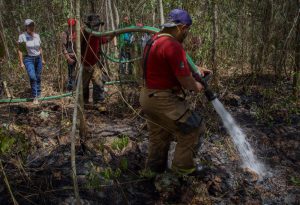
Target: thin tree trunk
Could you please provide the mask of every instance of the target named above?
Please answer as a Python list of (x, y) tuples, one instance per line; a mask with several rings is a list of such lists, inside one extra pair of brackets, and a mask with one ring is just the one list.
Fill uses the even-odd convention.
[(10, 185), (7, 177), (3, 166), (2, 164), (2, 160), (0, 158), (0, 168), (3, 175), (4, 180), (4, 184), (5, 183), (11, 197), (14, 205), (18, 205), (18, 202), (17, 202), (11, 189), (11, 186)]
[(156, 5), (157, 4), (153, 3), (153, 8), (152, 21), (153, 22), (152, 25), (155, 26), (156, 22)]
[(157, 0), (159, 1), (159, 5), (160, 17), (160, 23), (163, 24), (164, 24), (165, 20), (164, 17), (163, 2), (162, 0)]
[[(79, 75), (76, 88), (75, 107), (74, 105), (73, 121), (71, 135), (71, 169), (73, 182), (75, 198), (76, 198), (76, 204), (79, 205), (81, 204), (80, 200), (78, 184), (77, 178), (76, 165), (76, 152), (75, 148), (76, 140), (75, 133), (76, 135), (76, 130), (77, 118), (78, 108), (79, 106), (82, 112), (83, 110), (83, 104), (81, 99), (82, 97), (82, 77), (83, 67), (81, 63), (81, 56), (80, 35), (80, 20), (79, 22), (80, 16), (80, 0), (76, 0), (76, 19), (78, 19), (76, 26), (76, 31), (77, 35), (76, 42), (76, 48), (77, 62), (80, 68), (79, 71)], [(83, 124), (83, 119), (81, 119), (80, 122), (80, 129)], [(80, 113), (83, 115), (83, 112)]]
[(261, 30), (261, 45), (259, 46), (257, 58), (257, 67), (256, 74), (262, 74), (266, 63), (266, 57), (267, 59), (266, 51), (268, 48), (269, 42), (269, 38), (271, 29), (273, 9), (273, 4), (272, 0), (268, 0), (263, 2), (263, 13), (264, 11), (263, 17), (264, 21), (261, 24), (262, 29)]
[(106, 0), (105, 3), (105, 7), (106, 21), (106, 29), (109, 30), (110, 30), (111, 26), (110, 28), (109, 15), (108, 0)]
[[(5, 51), (7, 59), (8, 59), (9, 65), (11, 68), (10, 64), (11, 60), (9, 51), (8, 47), (7, 42), (5, 39), (5, 37), (4, 32), (3, 34), (4, 28), (2, 19), (2, 15), (0, 12), (0, 31), (1, 29), (0, 33), (1, 37), (2, 38)], [(1, 5), (0, 9), (3, 11), (3, 9)], [(2, 5), (3, 5), (2, 1), (1, 4)]]
[[(297, 98), (295, 99), (299, 99), (300, 87), (300, 21), (298, 18), (296, 29), (295, 47), (295, 63), (294, 68), (293, 85), (293, 95)], [(297, 2), (298, 8), (300, 8), (300, 2), (296, 0)], [(300, 11), (300, 9), (298, 12), (298, 16)]]
[(107, 0), (108, 2), (108, 7), (109, 15), (111, 23), (111, 26), (112, 30), (115, 30), (115, 26), (113, 14), (112, 5), (112, 0)]
[(113, 7), (115, 15), (116, 19), (115, 17), (116, 22), (116, 26), (118, 26), (120, 23), (120, 19), (118, 9), (116, 5), (115, 1), (111, 2), (113, 3)]
[(247, 53), (247, 51), (245, 47), (245, 41), (246, 23), (246, 17), (244, 13), (245, 13), (245, 2), (243, 2), (243, 5), (240, 13), (241, 17), (238, 22), (239, 22), (239, 30), (241, 42), (241, 48), (239, 64), (241, 69), (242, 75), (244, 75), (244, 69), (245, 53)]
[(257, 59), (256, 54), (256, 50), (255, 33), (255, 25), (256, 21), (255, 19), (256, 17), (254, 13), (255, 8), (254, 8), (256, 4), (254, 3), (256, 2), (252, 2), (251, 5), (251, 10), (253, 13), (251, 15), (250, 26), (251, 24), (251, 32), (250, 30), (251, 36), (251, 41), (250, 39), (251, 45), (251, 49), (250, 59), (251, 71), (252, 75), (255, 74), (256, 64)]
[(95, 7), (95, 3), (94, 0), (89, 0), (90, 5), (89, 3), (90, 7), (91, 14), (92, 13), (96, 13)]
[(216, 1), (214, 0), (212, 0), (212, 27), (213, 25), (212, 32), (212, 50), (211, 59), (212, 69), (215, 77), (214, 78), (216, 85), (218, 84), (218, 78), (217, 61), (216, 57), (217, 45), (218, 32), (217, 23), (217, 8)]
[[(286, 57), (288, 54), (288, 50), (287, 52), (289, 42), (291, 38), (292, 34), (295, 28), (297, 32), (298, 21), (299, 23), (300, 8), (299, 8), (296, 14), (296, 18), (295, 16), (292, 27), (289, 32), (284, 44), (284, 52), (283, 56), (282, 65), (286, 66), (285, 65), (285, 62), (287, 57)], [(299, 44), (299, 42), (296, 42), (296, 44)]]

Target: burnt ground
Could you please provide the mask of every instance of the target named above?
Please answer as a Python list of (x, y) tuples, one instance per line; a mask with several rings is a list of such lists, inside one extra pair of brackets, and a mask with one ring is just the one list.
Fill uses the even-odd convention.
[[(220, 89), (220, 99), (225, 105), (245, 132), (259, 160), (265, 164), (266, 168), (265, 176), (261, 180), (252, 170), (241, 168), (241, 162), (230, 137), (226, 132), (220, 120), (211, 105), (203, 106), (207, 101), (202, 97), (191, 97), (191, 102), (202, 110), (207, 122), (207, 132), (201, 139), (201, 145), (199, 149), (199, 159), (210, 167), (201, 178), (189, 177), (180, 178), (171, 173), (167, 173), (152, 178), (152, 173), (143, 169), (147, 153), (147, 133), (144, 120), (140, 118), (115, 94), (110, 97), (107, 106), (109, 112), (102, 114), (97, 111), (89, 108), (86, 112), (88, 135), (83, 145), (78, 144), (76, 148), (76, 162), (79, 187), (82, 204), (239, 204), (300, 204), (300, 152), (299, 148), (300, 136), (300, 104), (290, 96), (291, 86), (289, 81), (274, 85), (273, 78), (266, 76), (262, 79), (253, 79), (248, 76), (240, 76), (236, 78), (225, 79), (229, 87)], [(2, 163), (13, 193), (19, 204), (75, 204), (72, 184), (71, 173), (69, 136), (73, 109), (71, 102), (72, 98), (57, 101), (43, 102), (39, 107), (33, 107), (30, 103), (20, 104), (4, 104), (0, 105), (1, 140), (9, 138), (15, 139), (1, 156)], [(0, 187), (0, 204), (13, 204), (4, 181), (2, 171)], [(125, 89), (127, 98), (139, 114), (137, 94), (134, 89)], [(108, 93), (114, 93), (112, 87)]]

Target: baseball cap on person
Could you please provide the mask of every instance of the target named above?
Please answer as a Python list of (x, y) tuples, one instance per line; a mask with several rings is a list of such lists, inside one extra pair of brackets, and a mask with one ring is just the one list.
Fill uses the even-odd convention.
[(67, 21), (69, 26), (73, 26), (76, 25), (76, 19), (72, 18), (69, 18), (68, 21)]
[(24, 23), (25, 26), (29, 26), (31, 24), (35, 24), (35, 22), (34, 21), (30, 19), (26, 19)]
[(173, 27), (179, 25), (186, 25), (191, 26), (192, 24), (192, 20), (190, 16), (187, 11), (180, 9), (173, 9), (169, 14), (167, 20), (168, 21), (164, 24), (160, 26), (165, 27)]

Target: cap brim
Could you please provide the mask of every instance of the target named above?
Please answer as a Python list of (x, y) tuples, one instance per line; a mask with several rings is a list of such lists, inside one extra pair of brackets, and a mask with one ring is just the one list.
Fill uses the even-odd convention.
[(35, 25), (35, 22), (33, 21), (29, 21), (24, 24), (26, 26), (33, 25), (31, 24)]
[(161, 25), (161, 27), (166, 28), (174, 27), (178, 25), (179, 25), (179, 23), (169, 22), (166, 23)]

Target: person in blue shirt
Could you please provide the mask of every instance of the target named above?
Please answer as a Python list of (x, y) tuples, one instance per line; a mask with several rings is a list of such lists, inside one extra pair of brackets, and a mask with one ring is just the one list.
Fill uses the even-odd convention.
[[(129, 33), (126, 33), (119, 35), (118, 42), (118, 44), (120, 52), (120, 59), (123, 60), (130, 60), (131, 58), (131, 54), (133, 38), (133, 34), (131, 32), (127, 32)], [(120, 63), (119, 70), (120, 68), (120, 74), (123, 75), (127, 74), (131, 75), (132, 73), (133, 66), (132, 63)], [(122, 23), (119, 26), (119, 28), (123, 28), (126, 27), (131, 26), (131, 24), (128, 16), (125, 16)]]

